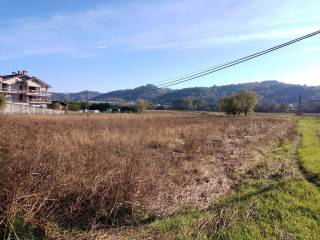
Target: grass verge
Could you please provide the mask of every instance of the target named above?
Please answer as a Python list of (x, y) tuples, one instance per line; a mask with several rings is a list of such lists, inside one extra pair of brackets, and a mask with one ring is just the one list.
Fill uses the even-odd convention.
[(300, 164), (302, 170), (308, 180), (309, 180), (318, 186), (320, 186), (320, 118), (304, 118), (299, 121), (299, 131), (302, 137), (301, 145), (298, 152), (299, 156)]

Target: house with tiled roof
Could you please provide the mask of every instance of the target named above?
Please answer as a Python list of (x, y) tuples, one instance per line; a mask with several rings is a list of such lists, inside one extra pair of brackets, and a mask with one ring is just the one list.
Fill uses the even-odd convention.
[(52, 87), (47, 83), (43, 81), (36, 77), (28, 75), (28, 72), (23, 70), (24, 71), (13, 72), (9, 75), (0, 75), (0, 94), (4, 94), (7, 103), (19, 103), (29, 105), (33, 105), (46, 107), (49, 104), (51, 104), (51, 98), (52, 94), (47, 90)]

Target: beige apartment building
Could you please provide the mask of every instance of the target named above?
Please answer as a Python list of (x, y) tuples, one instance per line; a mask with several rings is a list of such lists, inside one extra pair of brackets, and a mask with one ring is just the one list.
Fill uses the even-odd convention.
[(0, 93), (5, 95), (6, 102), (10, 103), (21, 103), (21, 104), (37, 106), (45, 107), (49, 104), (51, 104), (51, 98), (52, 94), (48, 90), (51, 86), (38, 78), (33, 76), (28, 75), (28, 72), (23, 70), (24, 71), (13, 72), (9, 75), (0, 75)]

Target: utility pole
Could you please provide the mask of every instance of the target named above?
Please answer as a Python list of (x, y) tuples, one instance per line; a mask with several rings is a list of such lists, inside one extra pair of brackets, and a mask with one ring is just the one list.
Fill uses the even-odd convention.
[(68, 112), (68, 93), (66, 90), (65, 101), (66, 103), (65, 114), (69, 113)]
[(86, 89), (85, 93), (86, 103), (86, 109), (88, 109), (88, 91)]
[(86, 108), (87, 114), (89, 114), (88, 110), (89, 106), (88, 99), (88, 93), (87, 88), (85, 92), (86, 104)]
[(303, 95), (299, 94), (299, 102), (297, 115), (300, 115), (298, 116), (302, 115), (302, 96)]

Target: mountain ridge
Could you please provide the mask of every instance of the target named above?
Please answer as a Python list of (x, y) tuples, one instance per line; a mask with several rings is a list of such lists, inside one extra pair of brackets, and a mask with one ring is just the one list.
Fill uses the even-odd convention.
[[(180, 99), (187, 99), (185, 98), (203, 100), (209, 102), (216, 102), (220, 97), (233, 94), (240, 91), (247, 90), (256, 92), (262, 102), (290, 103), (297, 102), (298, 96), (300, 93), (305, 101), (315, 100), (320, 100), (320, 85), (316, 86), (310, 86), (284, 83), (276, 80), (265, 80), (267, 81), (232, 84), (218, 86), (214, 85), (210, 87), (195, 87), (178, 89), (158, 88), (154, 85), (150, 84), (145, 85), (132, 89), (126, 89), (113, 91), (105, 93), (101, 93), (96, 91), (88, 91), (88, 99), (94, 101), (105, 101), (109, 99), (114, 99), (116, 98), (128, 101), (135, 101), (140, 98), (143, 98), (151, 101), (155, 103), (166, 104), (170, 104), (174, 101)], [(85, 98), (85, 91), (67, 94), (69, 101), (83, 101)], [(64, 98), (66, 94), (60, 93), (53, 93), (54, 97)]]

